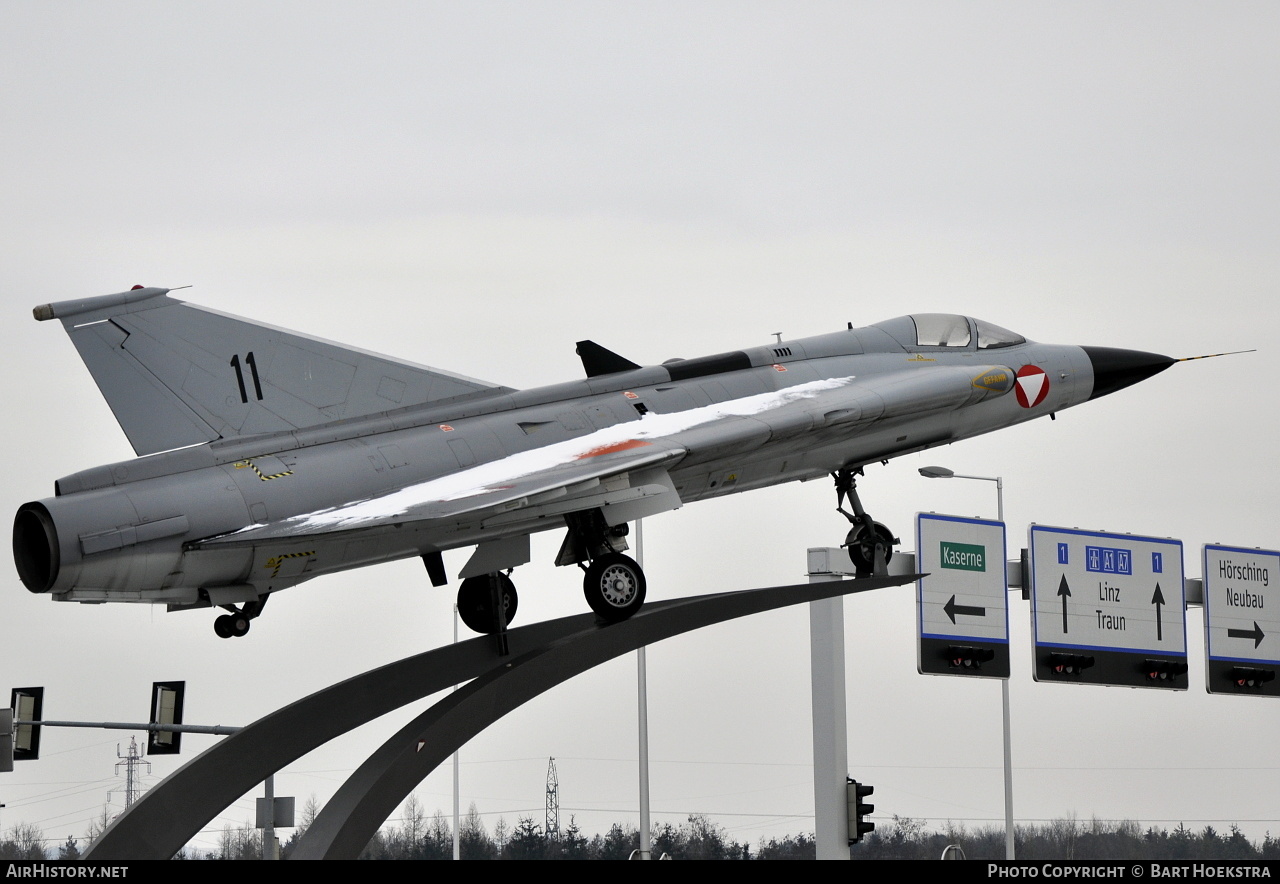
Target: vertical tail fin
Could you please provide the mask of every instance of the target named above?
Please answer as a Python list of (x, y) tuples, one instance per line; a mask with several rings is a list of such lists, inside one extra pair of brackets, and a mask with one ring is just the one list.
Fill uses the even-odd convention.
[(43, 305), (33, 310), (36, 320), (60, 319), (137, 454), (141, 455), (225, 437), (285, 431), (410, 406), (510, 392), (509, 388), (375, 354), (217, 312), (169, 297), (169, 288), (136, 288), (129, 292)]

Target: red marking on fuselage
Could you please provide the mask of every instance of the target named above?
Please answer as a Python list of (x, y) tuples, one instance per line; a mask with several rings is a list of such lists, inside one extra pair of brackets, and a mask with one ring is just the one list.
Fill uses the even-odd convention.
[(605, 445), (590, 449), (582, 454), (578, 455), (576, 459), (584, 459), (651, 445), (651, 443), (641, 440), (634, 439), (621, 442)]
[(1049, 378), (1044, 370), (1037, 365), (1029, 364), (1023, 366), (1017, 371), (1015, 379), (1015, 394), (1018, 404), (1024, 408), (1032, 408), (1042, 403), (1047, 396), (1050, 386)]

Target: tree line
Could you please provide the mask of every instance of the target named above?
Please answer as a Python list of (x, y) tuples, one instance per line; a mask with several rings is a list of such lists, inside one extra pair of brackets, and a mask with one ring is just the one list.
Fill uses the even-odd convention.
[[(1280, 860), (1280, 840), (1268, 832), (1260, 842), (1249, 841), (1235, 824), (1222, 834), (1209, 825), (1197, 831), (1180, 824), (1175, 829), (1144, 827), (1133, 821), (1080, 820), (1071, 816), (1040, 824), (1024, 824), (1015, 827), (1015, 849), (1019, 860), (1136, 859), (1167, 860)], [(637, 826), (615, 822), (606, 833), (587, 835), (571, 816), (567, 827), (549, 838), (536, 818), (521, 816), (513, 827), (501, 817), (490, 832), (473, 805), (460, 824), (460, 854), (466, 860), (627, 860), (640, 845)], [(651, 833), (653, 858), (681, 860), (815, 859), (816, 847), (812, 832), (758, 840), (755, 844), (731, 838), (723, 827), (702, 814), (691, 814), (679, 825), (668, 822), (656, 825)], [(938, 830), (929, 830), (922, 820), (896, 816), (849, 849), (853, 860), (888, 860), (939, 859), (947, 846), (959, 846), (970, 861), (1004, 859), (1004, 829), (948, 823)], [(440, 810), (428, 816), (414, 795), (405, 803), (399, 823), (382, 827), (359, 857), (371, 860), (449, 860), (453, 854), (452, 826)], [(105, 810), (80, 841), (71, 836), (61, 843), (49, 843), (35, 824), (16, 824), (0, 837), (0, 859), (36, 860), (80, 858), (81, 848), (102, 832), (108, 820)], [(212, 850), (184, 849), (175, 859), (261, 859), (262, 833), (246, 824), (239, 826), (224, 825)], [(313, 797), (304, 808), (298, 828), (282, 846), (282, 856), (287, 858), (320, 809)]]

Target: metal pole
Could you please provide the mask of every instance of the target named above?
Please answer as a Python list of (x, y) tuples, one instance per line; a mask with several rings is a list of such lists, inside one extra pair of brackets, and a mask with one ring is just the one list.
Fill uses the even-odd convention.
[[(648, 733), (647, 702), (647, 671), (646, 648), (642, 645), (637, 651), (637, 688), (639, 755), (638, 766), (640, 824), (638, 858), (642, 860), (651, 859), (651, 844)], [(642, 519), (636, 521), (636, 557), (642, 571), (644, 562), (643, 527)]]
[(51, 720), (42, 721), (23, 721), (22, 724), (38, 725), (42, 727), (67, 727), (101, 729), (119, 729), (137, 731), (212, 734), (216, 735), (233, 735), (243, 729), (237, 726), (211, 726), (116, 722), (86, 722)]
[(1004, 777), (1006, 832), (1006, 859), (1011, 860), (1015, 859), (1015, 844), (1013, 820), (1013, 797), (1011, 751), (1010, 704), (1009, 678), (1001, 679), (1002, 691)]
[[(1005, 769), (1005, 859), (1011, 861), (1014, 856), (1014, 760), (1012, 760), (1012, 739), (1009, 732), (1009, 678), (1000, 678), (1000, 696), (1002, 713), (1004, 713)], [(1005, 521), (1005, 478), (1001, 476), (964, 476), (945, 467), (923, 467), (919, 474), (928, 478), (975, 478), (983, 482), (996, 482), (996, 509), (997, 517), (1003, 526)]]
[[(1013, 795), (1011, 749), (1011, 720), (1009, 684), (1010, 678), (1000, 679), (1002, 691), (1004, 782), (1005, 790), (1006, 844), (1006, 860), (1015, 860), (1015, 836), (1013, 818)], [(996, 477), (998, 502), (998, 520), (1004, 524), (1003, 491), (1002, 477)]]
[[(460, 861), (460, 767), (459, 752), (455, 751), (452, 758), (453, 770), (453, 860)], [(456, 646), (458, 640), (458, 608), (456, 603), (453, 607), (453, 642)], [(455, 684), (452, 690), (457, 691), (459, 686)]]
[[(1006, 860), (1015, 860), (1015, 836), (1013, 820), (1013, 796), (1011, 750), (1011, 724), (1009, 679), (1004, 677), (1001, 681), (1002, 705), (1003, 755), (1006, 835), (1005, 842)], [(993, 477), (953, 474), (957, 478), (996, 482), (998, 505), (998, 521), (1004, 523), (1003, 492), (1002, 477)]]
[(279, 858), (274, 849), (275, 836), (274, 817), (274, 775), (269, 775), (264, 782), (264, 795), (268, 809), (267, 826), (263, 829), (262, 860), (275, 860)]
[[(843, 597), (810, 602), (812, 740), (813, 746), (816, 859), (850, 860), (847, 827), (846, 781), (848, 773)], [(839, 580), (838, 576), (809, 573), (809, 583)]]

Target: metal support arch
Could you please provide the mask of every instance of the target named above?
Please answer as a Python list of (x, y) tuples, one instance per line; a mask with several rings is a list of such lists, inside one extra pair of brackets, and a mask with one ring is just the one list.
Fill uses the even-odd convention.
[(355, 858), (402, 799), (455, 749), (506, 713), (574, 675), (647, 644), (716, 623), (795, 604), (915, 581), (917, 575), (774, 587), (651, 603), (630, 620), (606, 626), (588, 613), (513, 629), (508, 633), (510, 657), (497, 657), (488, 636), (440, 648), (365, 673), (313, 694), (263, 718), (201, 754), (153, 788), (122, 814), (86, 852), (85, 859), (167, 859), (179, 851), (186, 842), (227, 806), (281, 768), (320, 745), (390, 711), (464, 681), (474, 681), (433, 706), (388, 741), (351, 776), (317, 818), (294, 852), (295, 857)]

